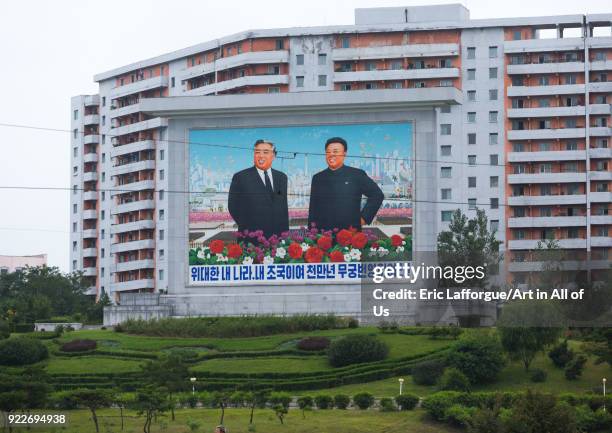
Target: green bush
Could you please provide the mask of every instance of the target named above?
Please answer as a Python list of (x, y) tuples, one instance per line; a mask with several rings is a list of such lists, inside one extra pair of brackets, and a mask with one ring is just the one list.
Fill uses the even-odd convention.
[(565, 372), (565, 376), (567, 380), (577, 380), (581, 375), (584, 369), (587, 359), (583, 354), (580, 354), (575, 357), (566, 365)]
[(358, 320), (352, 317), (349, 317), (347, 323), (348, 328), (353, 329), (357, 328), (359, 327), (359, 323)]
[(498, 433), (504, 431), (502, 418), (499, 412), (495, 410), (487, 408), (476, 409), (469, 423), (469, 433)]
[(459, 340), (452, 348), (447, 358), (447, 362), (449, 366), (456, 368), (466, 375), (471, 384), (476, 384), (489, 383), (495, 381), (505, 364), (503, 354), (503, 349), (498, 339), (492, 335), (478, 335)]
[(412, 369), (412, 377), (415, 384), (422, 385), (430, 386), (436, 384), (439, 379), (443, 373), (444, 369), (444, 364), (442, 360), (433, 360), (429, 361), (426, 361), (415, 365)]
[(545, 382), (547, 378), (547, 374), (545, 370), (539, 369), (533, 369), (531, 372), (530, 376), (530, 380), (535, 383), (538, 383)]
[(10, 330), (8, 322), (0, 319), (0, 339), (8, 338), (10, 335)]
[(581, 405), (575, 408), (576, 418), (576, 423), (580, 431), (588, 432), (605, 431), (610, 431), (612, 428), (612, 415), (610, 412), (599, 409), (595, 411), (585, 404), (586, 405)]
[(17, 338), (11, 338), (0, 341), (0, 365), (11, 365), (15, 366), (31, 364), (38, 362), (48, 357), (48, 349), (40, 340), (23, 337), (19, 337)]
[(350, 404), (350, 397), (347, 395), (343, 394), (339, 394), (334, 396), (334, 406), (338, 409), (343, 409), (341, 410), (347, 409), (347, 408)]
[(350, 335), (333, 341), (328, 350), (328, 357), (330, 364), (334, 367), (340, 367), (352, 364), (369, 362), (381, 360), (386, 358), (389, 352), (389, 348), (387, 344), (373, 336), (365, 335)]
[(568, 340), (563, 341), (551, 349), (548, 353), (549, 357), (555, 366), (559, 368), (563, 368), (574, 358), (575, 354), (568, 346)]
[(395, 397), (395, 401), (397, 405), (400, 410), (413, 410), (417, 405), (419, 401), (419, 396), (412, 394), (403, 394)]
[(439, 421), (444, 421), (446, 416), (446, 410), (455, 404), (459, 401), (459, 397), (463, 394), (453, 391), (443, 391), (432, 394), (423, 400), (422, 406), (433, 419)]
[(393, 399), (385, 397), (380, 399), (380, 404), (379, 402), (380, 407), (380, 411), (385, 412), (391, 412), (396, 411), (396, 408)]
[(571, 433), (575, 433), (577, 428), (574, 408), (563, 402), (558, 402), (555, 396), (549, 394), (535, 393), (529, 390), (520, 396), (512, 407), (512, 411), (504, 422), (507, 433), (540, 432)]
[(33, 332), (35, 328), (35, 324), (33, 323), (17, 323), (19, 324), (14, 324), (13, 328), (13, 332), (18, 333), (24, 333)]
[(358, 393), (353, 396), (353, 402), (359, 409), (364, 410), (365, 410), (372, 406), (374, 402), (374, 396), (371, 394), (367, 392), (361, 392), (363, 393)]
[(300, 396), (297, 400), (298, 407), (303, 410), (306, 409), (312, 408), (313, 404), (313, 399), (311, 396), (305, 395), (307, 396)]
[(466, 392), (470, 390), (470, 383), (467, 377), (462, 372), (455, 368), (450, 368), (445, 371), (440, 380), (439, 387), (441, 390), (450, 391), (457, 391)]
[(316, 396), (315, 396), (314, 400), (317, 407), (317, 408), (322, 409), (331, 409), (333, 406), (333, 402), (334, 402), (333, 398), (329, 395), (325, 394), (321, 394)]
[(463, 406), (464, 405), (455, 404), (446, 409), (444, 417), (445, 421), (450, 424), (454, 426), (465, 428), (469, 426), (469, 423), (477, 409), (476, 408)]

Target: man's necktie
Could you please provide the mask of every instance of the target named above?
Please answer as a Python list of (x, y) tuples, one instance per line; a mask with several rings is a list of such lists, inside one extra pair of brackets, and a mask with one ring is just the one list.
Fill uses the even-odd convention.
[(268, 170), (267, 170), (263, 173), (265, 173), (265, 184), (266, 188), (269, 192), (269, 193), (273, 194), (273, 190), (271, 181)]

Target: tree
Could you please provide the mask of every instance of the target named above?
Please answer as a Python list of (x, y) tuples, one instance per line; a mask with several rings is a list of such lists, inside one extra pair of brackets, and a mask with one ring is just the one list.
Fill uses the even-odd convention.
[(174, 393), (185, 389), (190, 374), (187, 366), (184, 361), (183, 357), (175, 353), (171, 353), (157, 360), (147, 362), (143, 367), (143, 374), (151, 384), (167, 389), (172, 419), (174, 422), (175, 418), (174, 410), (176, 405), (174, 401)]
[(85, 407), (89, 409), (97, 432), (99, 432), (99, 425), (96, 411), (101, 408), (110, 406), (113, 401), (112, 396), (107, 390), (85, 389), (80, 389), (72, 392), (70, 398), (74, 401), (75, 405)]
[(477, 286), (484, 287), (491, 270), (497, 268), (501, 259), (499, 251), (500, 241), (496, 240), (495, 230), (489, 231), (487, 218), (483, 209), (477, 209), (476, 218), (469, 219), (458, 208), (453, 214), (449, 226), (449, 230), (440, 232), (437, 239), (437, 246), (438, 260), (441, 267), (450, 266), (454, 268), (461, 266), (485, 266), (485, 279), (467, 279), (460, 284), (453, 280), (440, 282), (445, 286)]
[(268, 399), (268, 394), (264, 391), (252, 391), (247, 393), (245, 399), (250, 408), (250, 412), (249, 425), (253, 425), (254, 411), (255, 407), (264, 407)]
[(227, 407), (229, 400), (230, 395), (226, 392), (219, 391), (212, 394), (212, 403), (213, 407), (219, 407), (221, 410), (219, 425), (223, 425), (224, 421), (225, 409)]
[(22, 390), (15, 390), (17, 391), (4, 392), (0, 392), (0, 411), (5, 412), (5, 426), (8, 425), (8, 429), (9, 433), (12, 432), (12, 428), (10, 424), (8, 424), (8, 414), (9, 414), (17, 410), (22, 409), (27, 405), (27, 400), (28, 396), (26, 392)]
[(557, 342), (561, 333), (561, 328), (552, 326), (546, 327), (529, 326), (535, 321), (541, 321), (546, 305), (542, 305), (543, 301), (516, 301), (505, 305), (500, 319), (498, 322), (498, 331), (500, 335), (502, 346), (511, 359), (521, 360), (525, 369), (528, 372), (530, 364), (538, 353), (542, 352), (549, 346)]
[(498, 339), (492, 333), (479, 335), (462, 337), (458, 341), (451, 349), (447, 357), (448, 366), (456, 368), (468, 377), (471, 384), (478, 384), (492, 382), (496, 380), (499, 373), (505, 365), (505, 361), (502, 353), (503, 349)]
[(273, 409), (277, 418), (278, 418), (281, 424), (284, 424), (284, 420), (283, 422), (285, 416), (288, 412), (288, 408), (287, 408), (281, 404), (277, 404), (273, 406)]
[(305, 419), (305, 411), (308, 410), (312, 409), (313, 403), (313, 399), (311, 396), (305, 395), (307, 396), (302, 396), (297, 399), (297, 403), (302, 412), (303, 419)]
[(540, 433), (544, 432), (567, 433), (576, 433), (576, 423), (574, 411), (570, 406), (558, 403), (554, 395), (537, 393), (528, 390), (525, 394), (520, 397), (514, 404), (509, 418), (505, 421), (506, 427), (505, 431), (509, 433)]
[(151, 425), (154, 418), (166, 411), (170, 409), (167, 397), (167, 390), (150, 386), (148, 386), (137, 391), (135, 398), (131, 405), (136, 412), (140, 415), (145, 415), (145, 423), (143, 429), (143, 433), (150, 433)]
[(120, 411), (121, 425), (121, 430), (124, 431), (124, 409), (132, 404), (133, 400), (124, 396), (122, 393), (117, 392), (112, 395), (112, 400), (113, 404), (117, 406)]

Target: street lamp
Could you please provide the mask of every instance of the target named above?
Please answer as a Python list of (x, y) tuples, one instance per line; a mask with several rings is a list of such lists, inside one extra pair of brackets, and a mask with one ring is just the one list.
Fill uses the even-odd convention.
[(606, 410), (606, 383), (607, 379), (605, 378), (602, 379), (603, 387), (603, 407), (604, 413)]
[(399, 395), (403, 395), (402, 394), (404, 379), (402, 378), (400, 378), (398, 379), (400, 387), (399, 390)]
[(195, 395), (195, 387), (196, 377), (191, 377), (190, 380), (192, 384), (192, 395)]

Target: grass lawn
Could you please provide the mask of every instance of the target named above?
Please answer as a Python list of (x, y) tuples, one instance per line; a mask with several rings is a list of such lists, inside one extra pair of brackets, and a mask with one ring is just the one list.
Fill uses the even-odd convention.
[(392, 334), (380, 334), (379, 338), (387, 343), (390, 348), (389, 359), (399, 358), (416, 355), (447, 347), (448, 347), (455, 342), (452, 340), (434, 340), (426, 335), (414, 335)]
[(107, 357), (93, 356), (84, 356), (80, 357), (55, 357), (48, 360), (46, 371), (50, 374), (73, 374), (96, 373), (115, 373), (136, 372), (141, 370), (140, 366), (145, 362), (141, 360), (126, 360)]
[[(331, 388), (317, 390), (301, 391), (295, 394), (303, 394), (314, 395), (321, 393), (333, 395), (340, 394), (346, 394), (350, 396), (360, 392), (368, 392), (379, 398), (382, 397), (394, 397), (399, 394), (399, 376), (371, 382), (347, 385)], [(400, 376), (404, 379), (403, 392), (415, 394), (419, 396), (425, 396), (437, 391), (434, 387), (423, 386), (414, 384), (410, 375)]]
[(327, 370), (331, 369), (327, 361), (327, 357), (322, 356), (300, 357), (292, 356), (284, 357), (241, 358), (219, 359), (213, 359), (201, 362), (195, 365), (191, 370), (196, 371), (240, 373), (248, 372), (253, 373), (276, 372), (290, 373), (311, 372)]
[[(405, 412), (382, 413), (376, 410), (361, 411), (355, 410), (331, 410), (306, 412), (306, 418), (302, 419), (301, 411), (292, 409), (284, 419), (284, 425), (281, 425), (271, 409), (259, 409), (255, 411), (254, 421), (256, 432), (275, 433), (427, 433), (455, 433), (460, 432), (444, 425), (423, 420), (424, 412), (420, 410)], [(187, 425), (188, 418), (200, 422), (197, 432), (212, 433), (219, 420), (220, 411), (213, 409), (184, 409), (176, 411), (176, 421), (171, 421), (169, 414), (160, 419), (152, 428), (152, 432), (181, 433), (192, 432)], [(69, 423), (66, 428), (45, 429), (46, 432), (78, 433), (96, 431), (88, 410), (68, 411)], [(226, 409), (224, 424), (230, 433), (248, 433), (249, 409)], [(118, 409), (106, 409), (98, 412), (101, 432), (121, 432), (119, 413)], [(136, 418), (134, 412), (126, 411), (125, 426), (124, 433), (141, 433), (145, 418)]]

